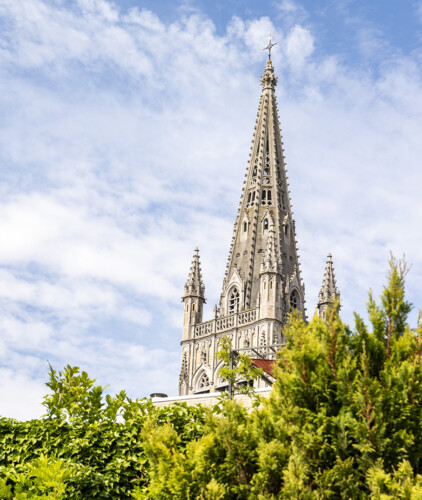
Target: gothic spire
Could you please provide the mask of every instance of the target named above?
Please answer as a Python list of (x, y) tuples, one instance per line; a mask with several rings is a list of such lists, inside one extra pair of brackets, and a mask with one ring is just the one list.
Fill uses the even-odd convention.
[(185, 285), (184, 290), (185, 296), (194, 296), (204, 298), (205, 288), (202, 279), (201, 268), (200, 264), (199, 249), (195, 247), (195, 249), (189, 274), (188, 279)]
[(324, 316), (324, 313), (328, 305), (330, 305), (335, 300), (340, 298), (340, 294), (337, 289), (332, 258), (331, 253), (328, 253), (327, 260), (323, 280), (322, 286), (318, 296), (318, 309), (320, 316)]
[[(304, 313), (304, 290), (300, 274), (299, 258), (295, 236), (295, 223), (291, 207), (282, 139), (281, 135), (275, 90), (277, 80), (271, 60), (268, 60), (261, 78), (262, 90), (249, 160), (230, 249), (220, 302), (221, 316), (228, 314), (228, 296), (235, 285), (240, 291), (239, 311), (246, 310), (256, 307), (259, 293), (259, 279), (263, 254), (267, 255), (267, 250), (272, 251), (271, 264), (282, 276), (284, 283), (289, 283), (290, 288), (296, 288), (298, 295), (298, 308)], [(271, 222), (274, 226), (271, 232)], [(267, 242), (274, 239), (274, 243)]]

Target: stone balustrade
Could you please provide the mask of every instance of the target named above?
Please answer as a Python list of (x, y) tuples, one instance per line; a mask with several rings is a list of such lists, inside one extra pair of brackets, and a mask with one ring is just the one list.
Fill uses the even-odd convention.
[(257, 308), (220, 318), (201, 323), (195, 326), (195, 337), (199, 337), (214, 333), (219, 333), (234, 328), (232, 327), (242, 326), (255, 321), (258, 319), (258, 308)]

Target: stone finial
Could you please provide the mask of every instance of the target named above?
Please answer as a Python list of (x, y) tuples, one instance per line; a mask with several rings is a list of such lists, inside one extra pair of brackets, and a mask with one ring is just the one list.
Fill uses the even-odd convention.
[(205, 287), (202, 281), (201, 267), (200, 264), (199, 249), (195, 248), (191, 266), (190, 269), (189, 276), (184, 288), (185, 297), (188, 296), (196, 296), (204, 298)]
[(331, 253), (328, 253), (327, 260), (323, 280), (322, 286), (318, 296), (318, 306), (319, 315), (323, 317), (327, 306), (334, 302), (335, 300), (340, 298), (340, 294), (338, 290), (337, 290), (332, 257)]
[(261, 78), (261, 83), (263, 87), (263, 90), (269, 89), (274, 90), (276, 85), (277, 85), (277, 78), (274, 74), (274, 68), (273, 68), (271, 60), (268, 60), (268, 61), (265, 68), (264, 74)]
[(274, 221), (271, 221), (269, 229), (268, 237), (266, 247), (265, 255), (260, 269), (261, 273), (272, 271), (273, 272), (279, 272), (279, 266), (277, 246), (275, 235)]

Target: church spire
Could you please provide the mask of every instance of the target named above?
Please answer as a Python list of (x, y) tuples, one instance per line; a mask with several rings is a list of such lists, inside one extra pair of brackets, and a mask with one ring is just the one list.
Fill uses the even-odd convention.
[(270, 259), (276, 259), (271, 264), (280, 274), (283, 270), (282, 280), (285, 285), (283, 295), (280, 300), (284, 301), (283, 311), (288, 313), (289, 296), (295, 288), (297, 308), (304, 314), (304, 290), (300, 274), (300, 268), (295, 237), (295, 223), (291, 207), (282, 140), (281, 136), (275, 90), (277, 80), (271, 60), (268, 60), (261, 78), (262, 90), (251, 150), (237, 217), (234, 226), (233, 236), (220, 301), (220, 317), (230, 314), (230, 296), (234, 286), (239, 294), (239, 311), (248, 310), (256, 307), (259, 299), (261, 265), (263, 256), (267, 255), (268, 241), (274, 240), (274, 244), (270, 243), (273, 254)]
[(323, 280), (322, 286), (318, 296), (318, 305), (317, 305), (319, 314), (321, 317), (325, 317), (325, 312), (328, 306), (334, 302), (335, 300), (340, 298), (340, 294), (337, 289), (332, 258), (331, 253), (328, 253), (327, 260)]
[(184, 297), (191, 296), (199, 297), (204, 298), (205, 288), (202, 279), (201, 268), (200, 264), (199, 249), (195, 248), (191, 266), (188, 278), (184, 288)]

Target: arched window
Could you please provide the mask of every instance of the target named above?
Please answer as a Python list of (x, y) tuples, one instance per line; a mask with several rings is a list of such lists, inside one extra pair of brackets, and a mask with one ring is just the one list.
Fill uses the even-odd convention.
[(288, 234), (288, 224), (285, 224), (284, 227), (284, 233), (286, 237)]
[(264, 219), (263, 226), (263, 230), (265, 230), (263, 231), (268, 230), (269, 225), (268, 220), (269, 219)]
[(267, 200), (270, 201), (271, 201), (271, 190), (268, 190), (267, 195)]
[(248, 228), (248, 226), (247, 222), (244, 222), (244, 227), (243, 228), (244, 232), (246, 232)]
[(232, 314), (236, 312), (239, 308), (239, 292), (237, 288), (234, 288), (231, 293), (229, 303), (229, 313)]
[(253, 191), (252, 196), (252, 201), (256, 200), (255, 199), (255, 191)]
[(256, 177), (257, 175), (257, 167), (255, 164), (253, 171), (253, 177)]
[(264, 175), (268, 176), (269, 174), (269, 166), (267, 163), (264, 167)]
[(290, 295), (290, 306), (292, 310), (295, 309), (297, 309), (299, 304), (299, 300), (298, 295), (296, 290), (293, 290), (291, 294)]
[(262, 201), (266, 200), (266, 196), (267, 194), (266, 190), (263, 190), (262, 195)]
[(252, 202), (251, 201), (251, 198), (252, 194), (253, 193), (249, 192), (248, 197), (248, 203)]

